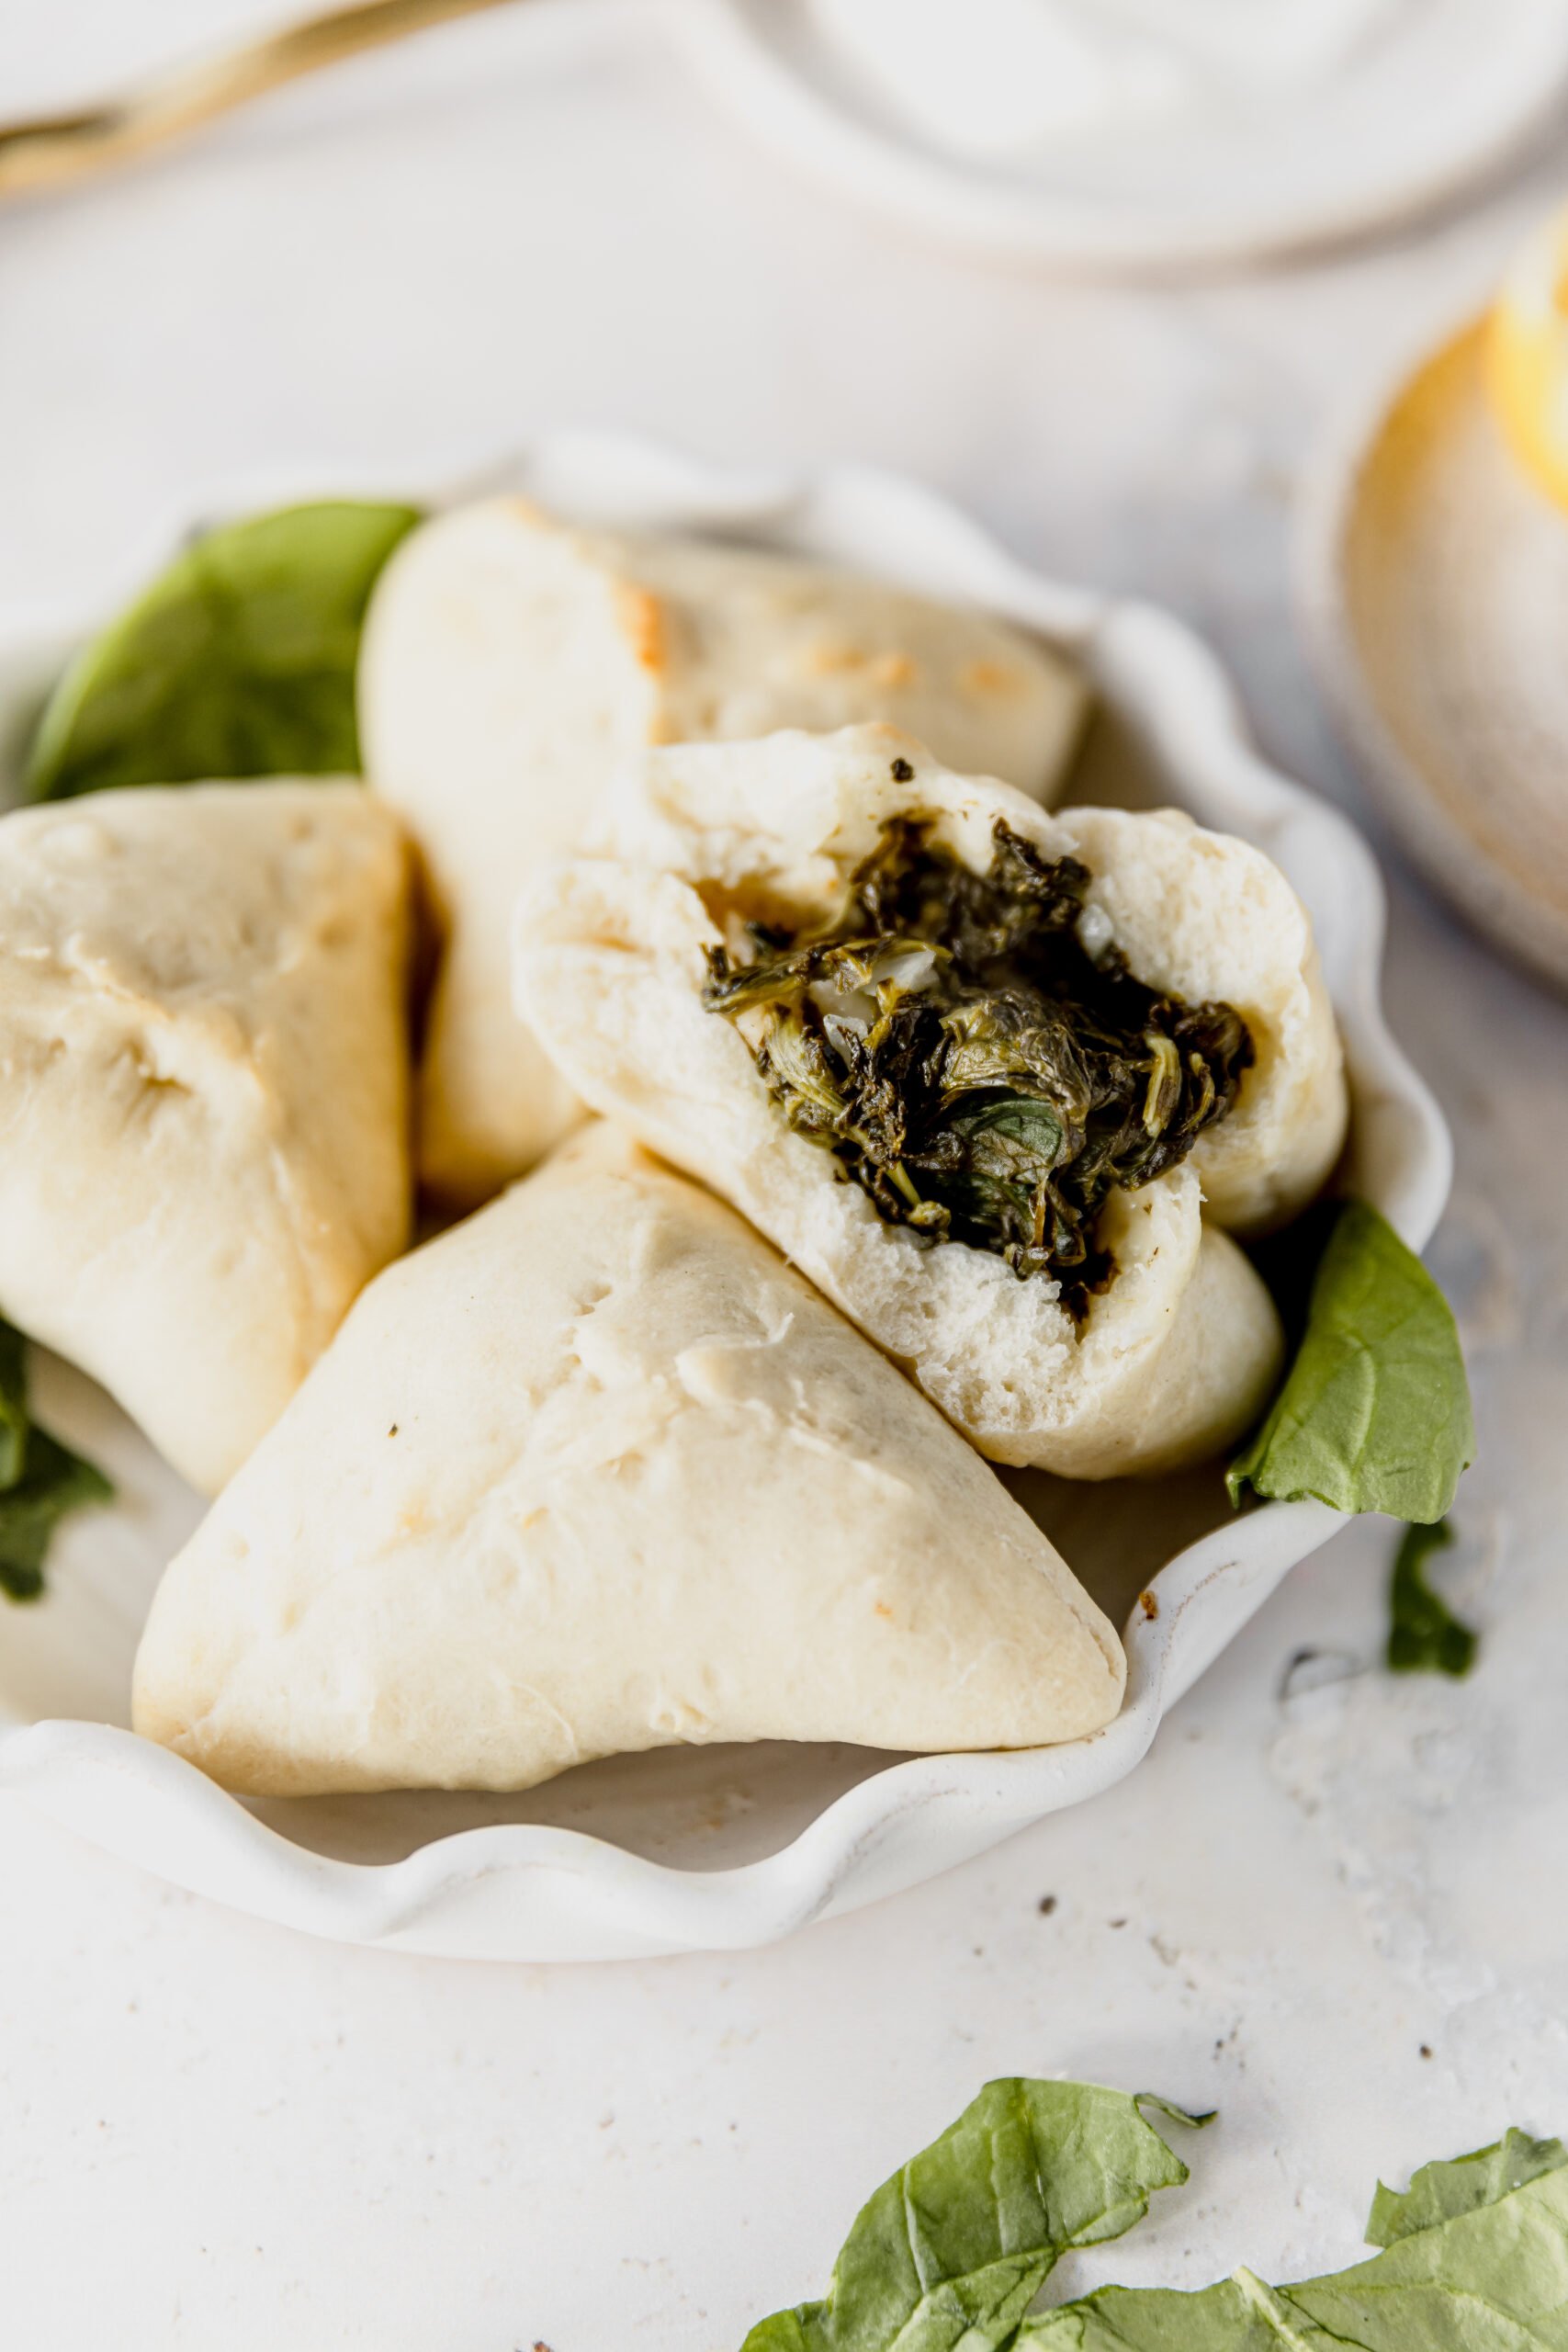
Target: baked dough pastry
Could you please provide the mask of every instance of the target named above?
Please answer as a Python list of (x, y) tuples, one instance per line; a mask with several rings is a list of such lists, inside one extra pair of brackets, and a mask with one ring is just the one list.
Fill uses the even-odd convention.
[(368, 780), (405, 818), (423, 852), (447, 941), (434, 995), (419, 1097), (418, 1157), (423, 1181), (455, 1205), (472, 1205), (528, 1166), (581, 1115), (567, 1087), (514, 1016), (509, 983), (506, 934), (514, 897), (541, 863), (577, 845), (603, 784), (622, 759), (650, 742), (753, 737), (784, 727), (831, 728), (880, 718), (906, 725), (957, 767), (997, 774), (1043, 799), (1055, 791), (1083, 718), (1084, 684), (1066, 662), (987, 616), (939, 606), (886, 585), (736, 548), (583, 532), (550, 521), (523, 501), (505, 498), (447, 513), (410, 535), (381, 574), (367, 615), (360, 666), (358, 718)]
[[(1281, 1334), (1265, 1287), (1220, 1223), (1249, 1230), (1291, 1215), (1317, 1189), (1338, 1154), (1347, 1112), (1339, 1045), (1303, 910), (1277, 868), (1247, 844), (1201, 831), (1181, 814), (1087, 809), (1052, 815), (999, 783), (953, 775), (915, 741), (874, 725), (824, 738), (786, 733), (750, 745), (680, 747), (650, 752), (626, 771), (603, 810), (600, 857), (573, 860), (544, 875), (517, 912), (515, 953), (519, 1004), (575, 1091), (732, 1202), (898, 1363), (988, 1456), (1088, 1477), (1168, 1469), (1220, 1451), (1256, 1419), (1279, 1373)], [(1202, 1130), (1185, 1159), (1135, 1188), (1108, 1192), (1096, 1236), (1114, 1272), (1077, 1317), (1044, 1274), (1021, 1279), (999, 1254), (888, 1222), (831, 1154), (791, 1126), (737, 1026), (704, 1003), (705, 961), (748, 918), (789, 924), (829, 916), (893, 821), (919, 820), (955, 864), (976, 875), (990, 868), (998, 820), (1047, 860), (1074, 857), (1089, 869), (1082, 928), (1125, 955), (1137, 978), (1191, 1002), (1222, 999), (1246, 1020), (1254, 1057), (1227, 1116)]]
[(1112, 1628), (995, 1476), (915, 1390), (731, 1210), (597, 1125), (500, 1199), (389, 1269), (365, 1292), (281, 1420), (164, 1574), (136, 1661), (134, 1723), (236, 1791), (294, 1793), (424, 1786), (519, 1790), (593, 1757), (684, 1742), (786, 1738), (934, 1751), (1047, 1744), (1096, 1731), (1120, 1706), (1125, 1663)]
[(411, 863), (397, 820), (355, 784), (309, 781), (108, 791), (0, 819), (0, 1313), (101, 1380), (183, 1476), (208, 1493), (223, 1485), (277, 1416), (365, 1282), (407, 1244), (410, 1217), (406, 972)]

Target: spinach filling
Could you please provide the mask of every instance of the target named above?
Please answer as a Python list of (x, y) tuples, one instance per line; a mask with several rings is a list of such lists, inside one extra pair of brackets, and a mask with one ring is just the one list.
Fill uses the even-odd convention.
[(734, 1022), (792, 1127), (832, 1154), (885, 1217), (930, 1242), (954, 1240), (998, 1254), (1020, 1275), (1055, 1278), (1065, 1305), (1079, 1317), (1113, 1271), (1095, 1235), (1099, 1212), (1112, 1186), (1139, 1187), (1180, 1161), (1205, 1127), (1227, 1113), (1254, 1052), (1243, 1018), (1226, 1002), (1188, 1003), (1144, 986), (1097, 928), (1104, 919), (1085, 906), (1090, 873), (1071, 856), (1051, 861), (998, 819), (989, 870), (977, 876), (936, 843), (929, 819), (890, 820), (829, 924), (795, 932), (757, 921), (744, 926), (750, 956), (710, 949), (704, 1003)]

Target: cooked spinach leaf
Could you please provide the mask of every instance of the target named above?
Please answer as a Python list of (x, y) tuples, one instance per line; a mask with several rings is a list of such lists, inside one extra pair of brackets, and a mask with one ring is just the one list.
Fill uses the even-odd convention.
[(1367, 2234), (1386, 2250), (1341, 2272), (1273, 2289), (1245, 2268), (1198, 2292), (1111, 2288), (1028, 2321), (1014, 2338), (1017, 2352), (1560, 2352), (1568, 2344), (1568, 2182), (1560, 2142), (1535, 2142), (1515, 2131), (1495, 2147), (1417, 2173), (1404, 2199), (1380, 2188)]
[(1112, 1186), (1138, 1187), (1178, 1163), (1233, 1102), (1254, 1050), (1241, 1016), (1223, 1002), (1190, 1004), (1144, 987), (1108, 942), (1087, 946), (1082, 923), (1090, 874), (1073, 857), (1049, 860), (998, 819), (988, 871), (976, 875), (934, 842), (928, 820), (891, 821), (827, 927), (797, 931), (753, 923), (745, 948), (712, 950), (704, 1001), (734, 1022), (792, 1127), (832, 1154), (886, 1218), (931, 1241), (951, 1239), (998, 1253), (1021, 1274), (1055, 1277), (1067, 1305), (1080, 1316), (1111, 1269), (1094, 1241), (1098, 1213)]
[(397, 542), (421, 519), (406, 505), (336, 501), (299, 505), (210, 530), (184, 550), (139, 599), (75, 656), (54, 689), (32, 745), (25, 787), (34, 798), (60, 797), (106, 787), (285, 774), (354, 773), (360, 764), (353, 692), (361, 624), (373, 583)]
[(1427, 1525), (1445, 1517), (1461, 1475), (1474, 1456), (1474, 1430), (1463, 1360), (1451, 1311), (1431, 1276), (1374, 1207), (1350, 1199), (1337, 1211), (1313, 1283), (1306, 1326), (1285, 1380), (1266, 1419), (1227, 1474), (1232, 1500), (1238, 1503), (1248, 1486), (1260, 1497), (1286, 1499), (1314, 1498), (1348, 1513), (1376, 1511)]
[(1475, 1633), (1457, 1618), (1427, 1580), (1424, 1566), (1428, 1556), (1452, 1544), (1452, 1531), (1446, 1520), (1434, 1525), (1408, 1527), (1397, 1549), (1391, 1582), (1391, 1622), (1386, 1648), (1386, 1665), (1392, 1672), (1437, 1671), (1458, 1679), (1471, 1671), (1479, 1641)]
[(0, 1589), (17, 1601), (36, 1598), (43, 1587), (43, 1571), (55, 1528), (69, 1511), (112, 1498), (112, 1485), (96, 1467), (37, 1427), (28, 1414), (25, 1349), (22, 1334), (0, 1320)]
[[(1152, 2192), (1184, 2182), (1187, 2170), (1126, 2094), (1079, 2083), (1010, 2078), (989, 2083), (953, 2126), (879, 2188), (858, 2216), (839, 2256), (826, 2299), (773, 2314), (750, 2329), (743, 2352), (988, 2352), (1010, 2342), (1039, 2288), (1064, 2251), (1117, 2237), (1145, 2215)], [(1152, 2101), (1181, 2122), (1206, 2120)]]

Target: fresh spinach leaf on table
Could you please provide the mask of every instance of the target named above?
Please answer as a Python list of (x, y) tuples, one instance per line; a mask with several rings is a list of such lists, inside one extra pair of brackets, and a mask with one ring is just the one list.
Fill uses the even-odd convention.
[(362, 622), (373, 584), (394, 547), (422, 517), (411, 505), (333, 500), (291, 507), (206, 531), (74, 658), (54, 689), (34, 739), (25, 783), (29, 797), (61, 797), (103, 788), (216, 778), (358, 772), (359, 750), (355, 711), (355, 673)]
[(1568, 2181), (1562, 2143), (1511, 2132), (1496, 2146), (1419, 2171), (1403, 2197), (1379, 2187), (1366, 2234), (1385, 2250), (1345, 2271), (1272, 2289), (1246, 2268), (1198, 2292), (1110, 2288), (1026, 2322), (1014, 2340), (1018, 2352), (1560, 2352), (1568, 2343)]
[[(1138, 2100), (1117, 2091), (1078, 2083), (1009, 2078), (989, 2083), (953, 2125), (879, 2188), (856, 2218), (823, 2300), (775, 2313), (750, 2330), (743, 2352), (988, 2352), (1010, 2342), (1034, 2296), (1063, 2252), (1120, 2235), (1145, 2215), (1152, 2192), (1185, 2182), (1188, 2170), (1140, 2113)], [(1202, 2122), (1160, 2102), (1149, 2102), (1183, 2123)]]
[(1425, 1576), (1425, 1562), (1435, 1552), (1448, 1547), (1453, 1540), (1451, 1528), (1446, 1520), (1434, 1526), (1412, 1526), (1406, 1531), (1396, 1554), (1391, 1581), (1391, 1622), (1385, 1654), (1386, 1667), (1393, 1672), (1436, 1671), (1459, 1679), (1468, 1673), (1473, 1665), (1479, 1640), (1474, 1631), (1456, 1617)]
[(1119, 2235), (1145, 2215), (1152, 2190), (1182, 2183), (1188, 2172), (1126, 2096), (1089, 2085), (1010, 2080), (989, 2084), (956, 2125), (880, 2188), (854, 2223), (825, 2301), (774, 2314), (751, 2330), (743, 2352), (1568, 2352), (1568, 2149), (1513, 2129), (1497, 2144), (1417, 2170), (1404, 2193), (1379, 2186), (1365, 2235), (1381, 2252), (1342, 2271), (1276, 2288), (1244, 2267), (1200, 2291), (1109, 2287), (1030, 2318), (1027, 2307), (1062, 2252)]
[(36, 1598), (42, 1590), (49, 1547), (60, 1521), (75, 1509), (112, 1499), (112, 1485), (96, 1467), (32, 1423), (28, 1408), (24, 1339), (15, 1328), (0, 1320), (0, 1590), (17, 1601)]
[(1430, 1274), (1371, 1204), (1352, 1198), (1338, 1207), (1313, 1283), (1304, 1331), (1271, 1410), (1227, 1475), (1232, 1499), (1238, 1503), (1248, 1487), (1260, 1497), (1287, 1499), (1315, 1498), (1344, 1512), (1379, 1511), (1412, 1522), (1431, 1523), (1443, 1518), (1474, 1452), (1474, 1431), (1467, 1381), (1452, 1312)]
[(1492, 2205), (1531, 2180), (1568, 2165), (1568, 2149), (1559, 2138), (1536, 2139), (1514, 2127), (1500, 2142), (1456, 2159), (1432, 2161), (1414, 2173), (1407, 2189), (1398, 2193), (1379, 2183), (1366, 2231), (1368, 2243), (1382, 2247), (1482, 2207)]

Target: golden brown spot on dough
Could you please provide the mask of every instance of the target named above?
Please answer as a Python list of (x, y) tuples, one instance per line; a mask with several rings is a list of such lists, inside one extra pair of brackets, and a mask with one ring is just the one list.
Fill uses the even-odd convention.
[(962, 683), (967, 690), (978, 695), (995, 694), (1001, 695), (1016, 692), (1022, 683), (1021, 673), (1003, 663), (981, 658), (971, 662), (962, 673)]
[(424, 1503), (417, 1500), (409, 1504), (399, 1515), (397, 1523), (400, 1534), (410, 1536), (419, 1535), (427, 1532), (432, 1524), (429, 1512)]
[(874, 1613), (881, 1618), (891, 1622), (894, 1616), (894, 1612), (891, 1607), (884, 1601), (878, 1600), (874, 1605)]
[(803, 651), (799, 665), (806, 675), (829, 676), (863, 671), (873, 684), (887, 688), (911, 684), (916, 675), (916, 665), (908, 654), (893, 650), (875, 655), (857, 644), (821, 639)]
[(1159, 1612), (1159, 1602), (1156, 1595), (1153, 1590), (1145, 1589), (1139, 1594), (1139, 1601), (1145, 1619), (1152, 1621), (1157, 1619)]
[(826, 640), (820, 640), (804, 650), (799, 662), (802, 671), (808, 675), (828, 675), (860, 667), (864, 658), (859, 649)]
[(649, 591), (623, 582), (616, 582), (615, 596), (616, 618), (635, 662), (645, 670), (657, 674), (664, 666), (664, 637), (662, 607)]
[(879, 686), (890, 688), (912, 684), (916, 676), (916, 666), (908, 655), (889, 651), (872, 664), (870, 673), (873, 683)]

